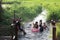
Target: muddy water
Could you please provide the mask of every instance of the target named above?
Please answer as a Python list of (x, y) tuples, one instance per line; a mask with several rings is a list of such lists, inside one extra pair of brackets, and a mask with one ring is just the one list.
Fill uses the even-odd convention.
[[(30, 26), (30, 22), (28, 23), (26, 23), (24, 24), (25, 30), (27, 34), (24, 36), (25, 35), (20, 35), (20, 34), (19, 32), (18, 39), (19, 40), (52, 40), (52, 38), (48, 36), (52, 36), (52, 32), (51, 34), (50, 31), (51, 27), (49, 30), (47, 29), (42, 32), (43, 33), (37, 32), (32, 32), (31, 29), (32, 26)], [(47, 11), (45, 10), (44, 9), (41, 13), (41, 15), (40, 13), (37, 17), (36, 16), (32, 22), (35, 22), (40, 20), (41, 19), (44, 21), (42, 22), (46, 22), (46, 18), (45, 18)]]

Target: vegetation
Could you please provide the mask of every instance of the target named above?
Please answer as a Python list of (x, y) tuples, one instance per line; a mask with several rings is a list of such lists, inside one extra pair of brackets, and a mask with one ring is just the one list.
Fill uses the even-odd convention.
[(51, 7), (48, 7), (49, 12), (47, 16), (47, 21), (50, 21), (52, 19), (56, 21), (59, 21), (60, 19), (60, 7), (59, 9), (60, 5), (54, 4), (52, 5), (48, 5)]
[[(7, 0), (9, 1), (4, 0), (1, 2), (15, 2), (12, 4), (3, 4), (3, 7), (4, 11), (3, 9), (4, 13), (4, 21), (2, 23), (4, 24), (5, 22), (5, 25), (8, 24), (8, 21), (9, 23), (10, 26), (11, 22), (9, 22), (9, 20), (13, 18), (14, 14), (15, 13), (15, 17), (17, 18), (21, 17), (23, 20), (24, 21), (29, 21), (33, 20), (34, 16), (35, 17), (39, 14), (40, 14), (42, 10), (42, 6), (40, 5), (31, 4), (26, 2), (25, 4), (22, 0), (21, 3), (19, 0), (20, 3), (18, 4), (19, 3), (15, 3), (19, 1), (14, 1), (10, 0), (11, 1)], [(5, 7), (4, 8), (4, 6), (5, 6)], [(14, 12), (14, 11), (15, 11), (15, 12)]]
[[(34, 17), (41, 13), (43, 7), (44, 8), (48, 11), (47, 17), (47, 21), (51, 21), (49, 20), (53, 19), (57, 21), (60, 20), (60, 0), (1, 0), (0, 3), (0, 8), (4, 7), (3, 8), (4, 13), (2, 14), (0, 14), (1, 15), (0, 17), (2, 18), (1, 16), (3, 16), (3, 21), (0, 23), (1, 24), (6, 25), (10, 25), (12, 20), (10, 19), (13, 19), (14, 13), (16, 14), (16, 16), (15, 14), (16, 18), (22, 17), (23, 21), (28, 21), (29, 19), (29, 21), (33, 20)], [(1, 7), (1, 3), (2, 2), (2, 3), (5, 2), (5, 3), (8, 2), (8, 4), (4, 4), (3, 3)], [(56, 29), (58, 29), (57, 34), (60, 33), (59, 31), (58, 33), (59, 29), (59, 28)], [(9, 4), (10, 1), (12, 4)], [(1, 13), (2, 8), (0, 11)], [(15, 13), (14, 11), (15, 9)], [(58, 24), (57, 26), (59, 26)]]
[[(47, 21), (49, 21), (54, 18), (54, 20), (59, 20), (60, 17), (60, 15), (59, 15), (60, 12), (59, 11), (60, 10), (59, 7), (60, 7), (59, 0), (50, 0), (48, 1), (48, 0), (3, 0), (2, 2), (13, 2), (13, 4), (12, 5), (8, 5), (12, 7), (9, 7), (8, 9), (6, 8), (7, 10), (10, 10), (12, 16), (9, 16), (12, 17), (14, 13), (13, 11), (15, 10), (16, 11), (16, 17), (22, 17), (24, 21), (33, 20), (34, 17), (38, 15), (38, 13), (39, 13), (43, 10), (41, 10), (43, 6), (45, 8), (49, 11), (48, 15), (47, 15)], [(19, 4), (15, 2), (20, 2)], [(27, 17), (27, 15), (30, 15)], [(53, 14), (53, 12), (55, 13)], [(58, 14), (59, 16), (57, 16)], [(17, 6), (15, 7), (15, 6)], [(53, 15), (55, 15), (53, 16)], [(26, 16), (24, 17), (24, 16)], [(43, 3), (44, 2), (44, 3)], [(8, 7), (8, 6), (7, 6)], [(39, 8), (40, 7), (40, 8)], [(54, 16), (55, 16), (55, 17)], [(57, 16), (57, 17), (56, 16)]]
[(58, 40), (60, 40), (60, 24), (59, 21), (56, 25), (57, 30), (56, 31)]

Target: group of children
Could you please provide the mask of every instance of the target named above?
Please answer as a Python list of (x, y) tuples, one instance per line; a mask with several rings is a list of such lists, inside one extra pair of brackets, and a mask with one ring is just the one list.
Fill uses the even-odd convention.
[[(38, 31), (43, 32), (43, 29), (44, 31), (47, 27), (46, 23), (42, 23), (42, 21), (41, 19), (38, 26), (38, 22), (35, 22), (35, 25), (33, 22), (33, 28), (37, 29), (39, 29), (35, 31)], [(43, 25), (42, 26), (42, 24), (43, 24)]]
[[(42, 23), (42, 19), (41, 21), (40, 19), (39, 26), (37, 21), (35, 24), (33, 22), (33, 30), (31, 31), (38, 31), (43, 32), (43, 30), (47, 28), (47, 27), (46, 23)], [(17, 28), (18, 29), (24, 33), (25, 36), (26, 34), (26, 33), (24, 29), (22, 28), (21, 27), (21, 20), (22, 22), (21, 17), (19, 20), (13, 21), (14, 25), (15, 23)], [(42, 26), (42, 24), (43, 24), (43, 25)]]

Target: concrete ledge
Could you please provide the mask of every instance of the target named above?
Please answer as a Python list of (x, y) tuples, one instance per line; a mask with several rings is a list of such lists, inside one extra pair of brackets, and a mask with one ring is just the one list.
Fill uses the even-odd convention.
[(12, 36), (0, 36), (0, 40), (12, 40)]

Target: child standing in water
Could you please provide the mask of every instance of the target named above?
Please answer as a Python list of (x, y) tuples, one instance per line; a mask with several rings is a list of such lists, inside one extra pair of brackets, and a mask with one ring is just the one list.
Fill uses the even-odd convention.
[(40, 27), (42, 27), (42, 20), (40, 20)]
[(37, 21), (34, 25), (35, 26), (33, 27), (38, 29), (38, 23)]
[(43, 27), (46, 31), (47, 26), (46, 23), (43, 23)]
[(40, 20), (40, 25), (39, 23), (40, 31), (41, 32), (43, 32), (42, 20)]
[(33, 23), (33, 27), (32, 32), (38, 32), (39, 31), (38, 26), (38, 22), (34, 23), (36, 24)]
[(24, 34), (25, 36), (26, 34), (25, 30), (21, 27), (21, 17), (19, 21), (18, 19), (16, 22), (16, 25), (20, 31), (22, 31)]

